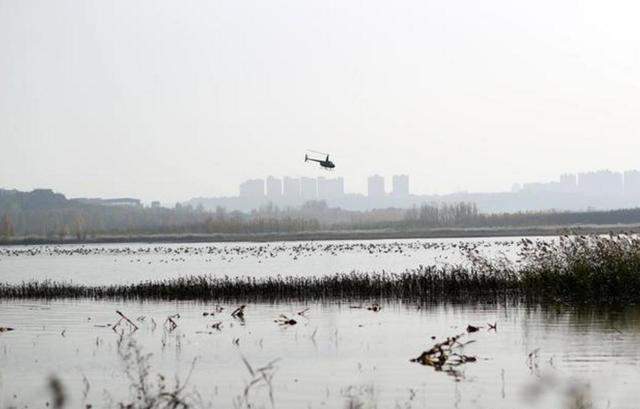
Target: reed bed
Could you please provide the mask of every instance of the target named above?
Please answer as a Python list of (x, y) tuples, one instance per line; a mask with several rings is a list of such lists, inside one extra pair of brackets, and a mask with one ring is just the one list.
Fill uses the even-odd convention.
[(519, 277), (519, 286), (532, 291), (536, 291), (547, 297), (581, 302), (612, 303), (618, 302), (633, 303), (640, 301), (640, 238), (636, 235), (617, 235), (611, 234), (607, 236), (588, 235), (584, 236), (562, 236), (555, 242), (523, 240), (520, 244), (521, 267), (510, 267), (511, 270), (517, 272)]
[(291, 276), (267, 278), (219, 278), (211, 276), (195, 276), (159, 281), (150, 281), (127, 285), (87, 286), (53, 281), (27, 282), (15, 285), (7, 284), (0, 284), (0, 298), (110, 298), (133, 299), (182, 299), (186, 300), (231, 299), (268, 300), (291, 299), (328, 299), (383, 298), (404, 299), (420, 297), (425, 298), (445, 295), (449, 297), (462, 297), (508, 291), (514, 285), (505, 277), (477, 273), (461, 268), (445, 268), (425, 267), (415, 271), (410, 271), (400, 274), (378, 273), (353, 273), (318, 277), (295, 277)]
[(517, 263), (501, 258), (486, 259), (474, 249), (469, 250), (468, 263), (461, 265), (437, 266), (424, 266), (398, 274), (388, 273), (352, 273), (318, 277), (280, 276), (265, 278), (237, 278), (206, 276), (196, 276), (159, 281), (150, 281), (127, 285), (87, 286), (70, 283), (47, 281), (16, 284), (0, 284), (0, 298), (98, 298), (180, 300), (238, 299), (270, 301), (292, 299), (363, 299), (463, 300), (496, 299), (503, 297), (522, 297), (528, 299), (583, 303), (634, 303), (640, 300), (640, 237), (626, 235), (603, 236), (565, 236), (553, 241), (533, 241), (526, 239), (519, 242), (520, 258)]

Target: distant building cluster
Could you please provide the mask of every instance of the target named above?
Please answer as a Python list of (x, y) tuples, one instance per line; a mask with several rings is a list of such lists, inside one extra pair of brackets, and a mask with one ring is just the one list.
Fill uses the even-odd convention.
[(274, 203), (285, 202), (289, 203), (303, 201), (313, 200), (334, 199), (339, 198), (345, 195), (344, 186), (344, 180), (342, 177), (334, 178), (326, 178), (322, 177), (314, 178), (308, 178), (304, 177), (300, 178), (285, 177), (281, 179), (271, 176), (266, 179), (253, 179), (243, 182), (239, 187), (239, 197), (243, 198), (260, 200), (267, 199)]
[(385, 188), (385, 181), (383, 176), (377, 175), (373, 175), (368, 178), (368, 185), (367, 196), (371, 198), (380, 198), (389, 195), (398, 198), (405, 198), (410, 195), (409, 188), (409, 175), (394, 175), (392, 178), (392, 185), (391, 190), (388, 194)]
[[(289, 177), (279, 178), (270, 176), (265, 179), (252, 179), (239, 184), (239, 198), (261, 200), (265, 199), (274, 203), (294, 203), (315, 200), (340, 200), (350, 195), (345, 192), (344, 180), (342, 177), (332, 178), (319, 177), (315, 178), (302, 177), (298, 178)], [(374, 175), (368, 178), (368, 184), (367, 197), (372, 199), (390, 196), (397, 197), (409, 197), (409, 175), (393, 175), (391, 192), (386, 193), (384, 176)]]
[(310, 201), (320, 200), (325, 201), (328, 206), (351, 210), (366, 210), (390, 208), (408, 208), (426, 203), (451, 203), (468, 202), (475, 203), (482, 212), (507, 212), (549, 210), (578, 210), (628, 208), (640, 207), (640, 170), (620, 172), (601, 170), (590, 172), (561, 174), (555, 182), (514, 184), (511, 192), (492, 192), (480, 193), (459, 192), (440, 195), (434, 194), (424, 194), (418, 195), (411, 193), (409, 175), (392, 175), (389, 185), (382, 175), (370, 175), (367, 180), (367, 191), (363, 194), (346, 192), (343, 178), (274, 177), (270, 176), (265, 179), (254, 179), (243, 182), (239, 188), (239, 196), (219, 198), (194, 198), (190, 202), (194, 207), (200, 205), (208, 209), (214, 209), (219, 206), (231, 210), (250, 211), (270, 203), (280, 207), (296, 207)]
[[(480, 211), (489, 213), (550, 210), (602, 210), (640, 207), (640, 170), (630, 170), (623, 172), (601, 170), (589, 172), (561, 174), (557, 180), (550, 182), (515, 184), (510, 192), (458, 192), (446, 194), (411, 194), (409, 176), (405, 174), (393, 175), (389, 186), (382, 175), (372, 175), (368, 177), (366, 194), (345, 192), (345, 183), (342, 177), (331, 178), (285, 177), (281, 178), (270, 176), (264, 179), (249, 179), (239, 185), (239, 195), (228, 197), (204, 197), (194, 198), (184, 203), (177, 203), (175, 207), (190, 206), (195, 209), (238, 211), (249, 212), (260, 207), (273, 205), (277, 208), (298, 207), (313, 201), (325, 201), (326, 206), (358, 211), (390, 208), (403, 209), (420, 206), (425, 203), (474, 203)], [(76, 203), (116, 207), (143, 207), (141, 200), (133, 198), (102, 199), (98, 198), (77, 198), (68, 200)], [(63, 195), (57, 194), (48, 189), (38, 189), (28, 193), (31, 202), (46, 207), (64, 204), (67, 200)], [(0, 190), (0, 196), (15, 196), (17, 191)], [(152, 201), (150, 207), (156, 209), (162, 209), (160, 202)]]
[(562, 174), (558, 181), (543, 183), (526, 183), (522, 185), (514, 184), (513, 192), (535, 193), (539, 194), (550, 193), (555, 193), (578, 194), (589, 196), (619, 196), (640, 197), (640, 171), (636, 170), (631, 170), (623, 172), (614, 172), (607, 170), (599, 170), (601, 171), (588, 172), (573, 174)]
[(385, 190), (384, 177), (377, 175), (373, 175), (368, 178), (367, 189), (367, 196), (371, 198), (380, 198), (385, 196)]
[(399, 197), (404, 197), (409, 196), (409, 175), (394, 175), (392, 181), (392, 188), (391, 195)]

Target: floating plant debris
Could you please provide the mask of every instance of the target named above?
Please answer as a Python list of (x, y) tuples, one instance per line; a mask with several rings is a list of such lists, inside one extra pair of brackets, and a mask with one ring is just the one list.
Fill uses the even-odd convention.
[(478, 332), (482, 327), (475, 326), (471, 325), (468, 325), (466, 329), (467, 333), (471, 333)]
[(127, 322), (133, 329), (135, 331), (139, 329), (139, 328), (136, 324), (120, 311), (116, 310), (116, 312), (120, 317), (120, 319), (112, 327), (115, 332), (116, 329), (121, 323), (123, 321)]
[(376, 312), (380, 311), (381, 308), (379, 304), (375, 303), (367, 307), (367, 310), (371, 311)]
[(166, 319), (164, 324), (170, 333), (171, 332), (176, 329), (178, 325), (174, 319), (175, 318), (179, 318), (179, 314), (174, 314), (176, 315), (168, 316)]
[(437, 343), (428, 350), (423, 352), (416, 358), (409, 360), (420, 364), (433, 367), (437, 371), (442, 371), (447, 373), (452, 376), (457, 380), (462, 379), (462, 374), (456, 367), (469, 362), (474, 362), (478, 360), (475, 356), (467, 355), (458, 352), (467, 345), (475, 341), (472, 340), (465, 343), (462, 343), (458, 340), (466, 334), (462, 333), (455, 336), (449, 337), (443, 342)]
[(244, 316), (244, 311), (246, 307), (247, 306), (243, 304), (234, 310), (231, 314), (232, 317), (242, 319)]
[(297, 321), (286, 316), (287, 315), (281, 314), (278, 319), (277, 319), (273, 321), (283, 326), (288, 325), (296, 325), (297, 323)]

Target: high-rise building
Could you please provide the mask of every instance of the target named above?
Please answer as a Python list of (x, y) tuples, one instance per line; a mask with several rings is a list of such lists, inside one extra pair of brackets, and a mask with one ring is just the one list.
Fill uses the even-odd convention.
[(399, 197), (404, 197), (409, 195), (409, 175), (394, 175), (392, 179), (392, 195)]
[(266, 194), (268, 199), (276, 201), (282, 198), (283, 192), (282, 180), (272, 176), (268, 176), (266, 182)]
[(283, 195), (287, 200), (291, 200), (295, 201), (300, 199), (301, 193), (301, 186), (300, 179), (296, 178), (284, 177), (283, 182)]
[(318, 199), (322, 200), (326, 200), (328, 197), (327, 190), (328, 192), (328, 184), (329, 180), (323, 177), (318, 177), (317, 180), (317, 187)]
[(263, 179), (253, 179), (243, 182), (239, 187), (239, 196), (245, 198), (257, 198), (255, 199), (263, 198), (265, 193), (265, 183)]
[(624, 172), (624, 189), (625, 195), (633, 197), (640, 197), (640, 171), (636, 170), (630, 170)]
[(333, 179), (330, 188), (329, 193), (331, 198), (341, 198), (345, 195), (344, 184), (344, 180), (342, 177), (338, 177)]
[(578, 189), (583, 193), (596, 196), (601, 195), (620, 195), (624, 192), (623, 175), (619, 172), (612, 172), (608, 170), (601, 170), (601, 171), (582, 173), (578, 174)]
[(318, 197), (320, 200), (335, 199), (341, 198), (344, 194), (344, 180), (342, 177), (330, 179), (327, 179), (323, 177), (318, 177), (317, 181)]
[(563, 192), (574, 192), (577, 188), (577, 176), (574, 174), (562, 174), (559, 181), (560, 186), (560, 190)]
[(373, 175), (368, 178), (368, 197), (381, 197), (385, 195), (384, 177), (377, 175)]
[(300, 180), (301, 190), (300, 188), (301, 194), (301, 198), (306, 201), (309, 200), (315, 200), (318, 198), (318, 194), (317, 183), (316, 179), (302, 177)]

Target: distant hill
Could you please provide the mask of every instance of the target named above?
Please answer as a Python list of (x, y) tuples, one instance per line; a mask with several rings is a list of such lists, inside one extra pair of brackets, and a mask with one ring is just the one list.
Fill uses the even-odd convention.
[(16, 190), (10, 190), (0, 189), (0, 212), (5, 212), (23, 210), (36, 210), (59, 209), (70, 207), (74, 205), (74, 202), (67, 199), (63, 194), (55, 193), (50, 189), (36, 189), (30, 192), (24, 192)]
[(36, 189), (30, 192), (26, 192), (15, 190), (0, 189), (0, 212), (39, 210), (54, 210), (74, 208), (81, 208), (89, 206), (141, 206), (140, 200), (132, 198), (116, 198), (112, 199), (90, 198), (79, 198), (67, 199), (65, 195), (57, 193), (50, 189)]
[(36, 189), (29, 192), (25, 192), (16, 190), (0, 189), (0, 236), (20, 236), (29, 235), (49, 237), (64, 237), (68, 235), (81, 236), (95, 232), (107, 230), (124, 231), (130, 229), (138, 229), (143, 223), (152, 224), (149, 220), (151, 215), (159, 218), (160, 209), (149, 210), (146, 215), (139, 199), (128, 198), (108, 199), (95, 199), (79, 198), (69, 199), (63, 194), (57, 193), (50, 189)]

